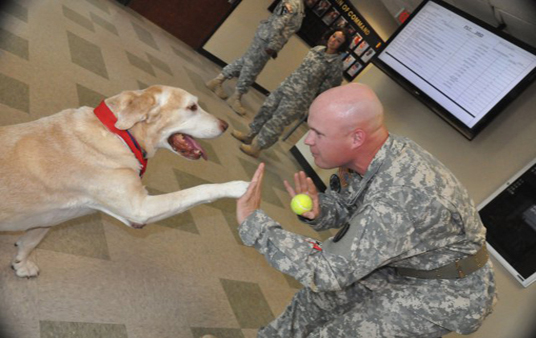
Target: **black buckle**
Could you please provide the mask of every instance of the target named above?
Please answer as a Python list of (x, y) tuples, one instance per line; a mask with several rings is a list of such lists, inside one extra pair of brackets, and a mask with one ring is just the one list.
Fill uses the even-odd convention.
[(336, 174), (332, 174), (330, 177), (329, 185), (330, 183), (330, 189), (335, 192), (340, 193), (341, 189), (341, 182), (339, 176)]
[(342, 238), (347, 232), (351, 224), (347, 223), (337, 232), (338, 233), (334, 236), (333, 241), (335, 243), (341, 240)]

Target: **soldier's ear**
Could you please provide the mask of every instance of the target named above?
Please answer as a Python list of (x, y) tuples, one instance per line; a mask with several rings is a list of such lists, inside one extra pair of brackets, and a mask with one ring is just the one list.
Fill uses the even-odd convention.
[(354, 149), (359, 147), (364, 143), (366, 138), (366, 134), (364, 130), (358, 128), (353, 131), (351, 136), (352, 138), (352, 146)]

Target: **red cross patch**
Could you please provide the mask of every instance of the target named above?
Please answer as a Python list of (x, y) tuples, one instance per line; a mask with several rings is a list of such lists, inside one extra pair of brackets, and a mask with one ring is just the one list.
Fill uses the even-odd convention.
[(318, 251), (322, 251), (322, 248), (320, 247), (318, 242), (313, 241), (309, 241), (309, 244), (310, 242), (313, 246), (313, 250), (314, 249)]

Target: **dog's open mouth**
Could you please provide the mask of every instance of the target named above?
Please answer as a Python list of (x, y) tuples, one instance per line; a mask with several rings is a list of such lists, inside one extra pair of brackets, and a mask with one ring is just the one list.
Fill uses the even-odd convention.
[(172, 135), (168, 138), (168, 142), (171, 146), (174, 151), (178, 153), (184, 157), (192, 160), (196, 160), (202, 157), (207, 161), (207, 156), (205, 151), (199, 143), (192, 137), (185, 134), (177, 133)]

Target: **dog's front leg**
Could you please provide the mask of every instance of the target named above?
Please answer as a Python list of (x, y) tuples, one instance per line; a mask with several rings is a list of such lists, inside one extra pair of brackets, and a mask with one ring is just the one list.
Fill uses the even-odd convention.
[(51, 228), (36, 228), (28, 230), (23, 236), (22, 235), (15, 244), (18, 248), (18, 252), (12, 262), (12, 266), (15, 271), (17, 276), (22, 277), (33, 277), (39, 275), (39, 269), (36, 264), (28, 259), (31, 253), (34, 249), (41, 241), (49, 230)]
[(227, 183), (215, 184), (206, 184), (175, 192), (162, 195), (152, 196), (146, 196), (130, 207), (126, 209), (120, 209), (116, 211), (119, 219), (127, 219), (130, 225), (137, 224), (144, 224), (153, 223), (180, 213), (200, 204), (209, 203), (221, 198), (238, 198), (242, 196), (249, 186), (249, 182), (241, 181), (232, 181)]

